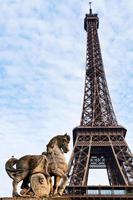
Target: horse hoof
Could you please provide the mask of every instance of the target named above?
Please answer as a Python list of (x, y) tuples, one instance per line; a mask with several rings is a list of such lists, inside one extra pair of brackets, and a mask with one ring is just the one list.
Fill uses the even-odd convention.
[(20, 195), (16, 192), (14, 192), (12, 196), (15, 197), (20, 197)]
[(57, 193), (55, 194), (53, 194), (52, 197), (59, 197), (61, 196)]
[(58, 195), (61, 196), (63, 195), (63, 190), (61, 188), (58, 192)]

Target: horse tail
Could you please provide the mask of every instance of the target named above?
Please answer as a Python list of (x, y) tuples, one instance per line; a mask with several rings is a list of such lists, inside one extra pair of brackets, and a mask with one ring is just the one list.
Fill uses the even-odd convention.
[(16, 174), (18, 170), (13, 167), (17, 162), (19, 160), (13, 157), (11, 157), (5, 164), (5, 168), (7, 173), (9, 176), (10, 177), (13, 179), (15, 179), (16, 175)]

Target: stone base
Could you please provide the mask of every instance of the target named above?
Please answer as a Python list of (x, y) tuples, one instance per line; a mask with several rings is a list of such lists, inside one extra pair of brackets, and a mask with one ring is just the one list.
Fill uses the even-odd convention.
[(133, 195), (110, 195), (112, 196), (104, 195), (86, 195), (84, 196), (69, 196), (53, 197), (43, 198), (23, 197), (11, 198), (13, 197), (6, 197), (0, 198), (0, 200), (133, 200)]
[(72, 199), (66, 196), (61, 196), (63, 197), (50, 197), (44, 198), (46, 197), (41, 198), (29, 197), (18, 197), (14, 198), (10, 197), (4, 197), (0, 198), (0, 200), (60, 200), (58, 199), (63, 200), (68, 200)]

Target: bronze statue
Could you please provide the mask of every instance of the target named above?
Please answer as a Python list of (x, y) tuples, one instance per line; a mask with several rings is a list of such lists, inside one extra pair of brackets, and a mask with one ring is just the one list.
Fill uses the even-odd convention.
[[(8, 174), (13, 180), (13, 194), (12, 192), (13, 197), (15, 197), (20, 196), (17, 191), (17, 186), (20, 181), (23, 181), (21, 186), (21, 190), (20, 194), (23, 196), (25, 195), (42, 197), (44, 196), (48, 196), (49, 194), (54, 195), (62, 195), (67, 183), (67, 175), (66, 175), (68, 167), (67, 164), (65, 160), (64, 153), (68, 153), (69, 149), (70, 136), (66, 134), (64, 135), (58, 135), (52, 138), (48, 144), (47, 147), (47, 151), (42, 153), (42, 155), (28, 155), (24, 156), (19, 159), (17, 159), (13, 157), (8, 160), (5, 165), (5, 168)], [(52, 184), (52, 176), (54, 176), (54, 184)], [(16, 165), (15, 169), (14, 165)]]

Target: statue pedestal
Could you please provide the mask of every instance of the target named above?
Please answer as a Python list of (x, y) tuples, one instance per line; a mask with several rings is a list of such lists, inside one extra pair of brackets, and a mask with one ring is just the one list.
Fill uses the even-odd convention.
[(46, 197), (42, 198), (28, 197), (19, 197), (15, 198), (9, 197), (1, 197), (0, 200), (59, 200), (60, 199), (65, 200), (69, 200), (74, 199), (70, 197), (70, 198), (66, 196), (61, 196), (63, 197), (50, 197), (44, 198)]
[(79, 196), (81, 195), (77, 196), (73, 195), (74, 196), (66, 196), (56, 197), (40, 198), (26, 197), (22, 197), (14, 198), (8, 197), (0, 198), (0, 200), (133, 200), (133, 195), (124, 195), (126, 196), (122, 195), (124, 196), (114, 195), (109, 196), (105, 195), (91, 195)]

